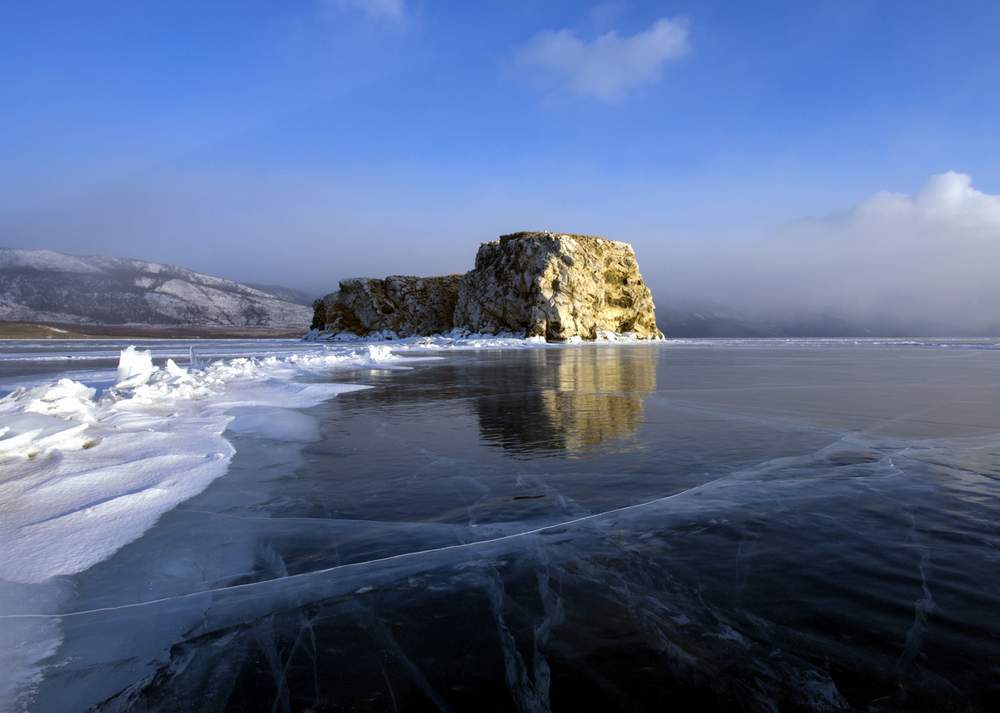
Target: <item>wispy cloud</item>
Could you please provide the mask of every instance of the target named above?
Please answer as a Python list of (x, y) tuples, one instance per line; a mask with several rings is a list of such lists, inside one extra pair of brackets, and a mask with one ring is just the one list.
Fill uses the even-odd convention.
[(685, 55), (690, 48), (688, 25), (683, 19), (660, 18), (645, 30), (632, 35), (621, 36), (612, 30), (591, 41), (581, 39), (569, 29), (539, 33), (517, 50), (515, 60), (521, 69), (548, 82), (550, 86), (606, 101), (619, 101), (638, 86), (659, 81), (665, 63)]
[(320, 0), (324, 9), (332, 9), (342, 11), (350, 11), (362, 13), (374, 21), (390, 23), (400, 23), (404, 20), (406, 12), (405, 0)]

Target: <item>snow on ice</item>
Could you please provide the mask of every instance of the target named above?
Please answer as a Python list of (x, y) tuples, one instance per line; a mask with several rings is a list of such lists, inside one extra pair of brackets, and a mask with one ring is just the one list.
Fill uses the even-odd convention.
[[(141, 535), (166, 511), (203, 490), (214, 479), (224, 474), (235, 451), (223, 435), (234, 422), (237, 431), (299, 440), (316, 436), (317, 430), (293, 409), (307, 408), (343, 392), (365, 387), (330, 383), (298, 383), (297, 376), (351, 366), (399, 366), (398, 359), (383, 345), (256, 359), (241, 358), (215, 361), (202, 369), (184, 368), (169, 359), (163, 367), (154, 366), (151, 353), (130, 347), (121, 353), (115, 385), (99, 396), (96, 389), (64, 377), (54, 384), (17, 389), (0, 401), (0, 542), (0, 581), (32, 583), (85, 570)], [(286, 410), (275, 418), (274, 409)]]

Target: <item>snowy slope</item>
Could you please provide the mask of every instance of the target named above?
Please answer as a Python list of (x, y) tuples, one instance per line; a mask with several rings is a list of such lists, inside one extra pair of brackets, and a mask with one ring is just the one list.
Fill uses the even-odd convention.
[(173, 266), (134, 260), (100, 256), (72, 256), (46, 250), (24, 250), (0, 248), (0, 321), (41, 321), (89, 324), (131, 324), (260, 327), (286, 326), (307, 328), (312, 316), (310, 308), (258, 288)]

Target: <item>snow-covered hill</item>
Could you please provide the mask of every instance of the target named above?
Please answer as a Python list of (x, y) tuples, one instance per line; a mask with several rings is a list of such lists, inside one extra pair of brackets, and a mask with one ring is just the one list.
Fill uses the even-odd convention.
[(312, 309), (261, 289), (169, 265), (102, 256), (73, 256), (46, 250), (27, 250), (0, 248), (0, 321), (53, 322), (114, 325), (119, 324), (217, 326), (246, 327), (308, 327), (312, 316)]

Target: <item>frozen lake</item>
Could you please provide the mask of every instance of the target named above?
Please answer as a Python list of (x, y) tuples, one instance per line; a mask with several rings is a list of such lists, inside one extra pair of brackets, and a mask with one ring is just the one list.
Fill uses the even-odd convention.
[[(180, 369), (152, 390), (114, 396), (120, 343), (98, 342), (0, 343), (1, 427), (36, 428), (28, 403), (63, 404), (45, 418), (75, 418), (87, 427), (53, 441), (45, 421), (32, 449), (0, 461), (0, 533), (9, 538), (0, 567), (0, 711), (545, 711), (610, 710), (881, 711), (1000, 711), (1000, 347), (997, 340), (733, 340), (549, 347), (511, 342), (431, 342), (367, 347), (282, 341), (144, 342), (164, 375), (167, 357)], [(95, 390), (85, 415), (65, 397), (24, 395), (64, 375)], [(151, 437), (135, 467), (155, 479), (133, 483), (129, 460), (111, 485), (99, 478)], [(185, 460), (203, 453), (217, 455), (210, 470)], [(103, 489), (128, 485), (88, 500), (90, 478)]]

